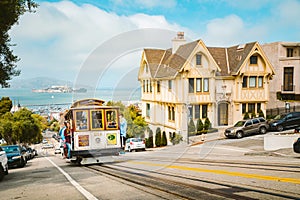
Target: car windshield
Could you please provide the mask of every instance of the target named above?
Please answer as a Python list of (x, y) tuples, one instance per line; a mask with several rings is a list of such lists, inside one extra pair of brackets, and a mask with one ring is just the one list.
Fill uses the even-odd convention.
[(142, 142), (142, 139), (138, 138), (135, 138), (131, 141), (136, 142)]
[(245, 123), (245, 121), (239, 121), (233, 126), (236, 127), (242, 127)]
[(284, 114), (279, 115), (275, 116), (274, 120), (284, 119), (283, 118), (287, 115)]
[(18, 153), (19, 151), (18, 147), (16, 146), (4, 146), (2, 147), (6, 153)]

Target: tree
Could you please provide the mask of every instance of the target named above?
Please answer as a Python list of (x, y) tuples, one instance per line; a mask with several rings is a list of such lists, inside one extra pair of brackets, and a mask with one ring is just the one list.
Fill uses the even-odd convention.
[(147, 140), (146, 138), (146, 147), (149, 148), (153, 148), (154, 144), (153, 146), (153, 132), (150, 128), (148, 131), (149, 132), (149, 136)]
[(28, 11), (30, 12), (34, 10), (32, 9), (37, 7), (37, 4), (31, 0), (1, 0), (0, 3), (0, 84), (2, 88), (9, 87), (8, 81), (12, 79), (12, 76), (18, 76), (21, 71), (16, 69), (17, 65), (16, 64), (20, 59), (12, 53), (14, 52), (10, 49), (11, 44), (10, 43), (10, 38), (8, 32), (12, 27), (12, 26), (18, 22), (20, 16), (24, 14), (24, 13)]
[(202, 133), (203, 129), (203, 123), (201, 119), (199, 118), (197, 121), (197, 134), (196, 132), (197, 135)]
[(155, 145), (156, 147), (160, 147), (161, 145), (161, 130), (159, 126), (156, 130), (155, 141)]
[(42, 127), (41, 123), (38, 118), (35, 118), (32, 112), (24, 108), (13, 114), (9, 112), (6, 113), (0, 117), (0, 133), (1, 135), (8, 144), (25, 143), (30, 143), (28, 144), (34, 143), (40, 141), (42, 137), (41, 132), (41, 127)]
[(12, 102), (9, 97), (2, 97), (2, 99), (0, 101), (0, 116), (8, 112), (10, 112), (10, 111), (12, 107)]

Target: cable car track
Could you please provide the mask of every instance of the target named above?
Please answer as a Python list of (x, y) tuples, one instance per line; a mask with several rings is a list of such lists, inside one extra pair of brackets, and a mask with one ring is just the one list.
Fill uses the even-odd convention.
[[(186, 199), (214, 199), (218, 197), (220, 198), (241, 199), (257, 199), (251, 197), (240, 195), (241, 193), (246, 192), (252, 192), (261, 194), (268, 196), (269, 199), (272, 198), (298, 199), (300, 194), (286, 194), (286, 192), (278, 190), (272, 191), (266, 188), (258, 187), (254, 188), (253, 186), (242, 184), (244, 185), (233, 185), (232, 183), (224, 182), (221, 183), (213, 180), (205, 180), (194, 177), (189, 177), (181, 175), (161, 172), (144, 170), (135, 168), (124, 167), (115, 165), (111, 166), (101, 165), (103, 166), (96, 165), (92, 166), (85, 166), (89, 169), (102, 174), (108, 176), (114, 177), (130, 183), (145, 187), (149, 189), (150, 187), (153, 191), (152, 194), (156, 194), (156, 190), (173, 196), (174, 197)], [(212, 185), (215, 187), (208, 187), (200, 186), (204, 184)], [(217, 187), (220, 189), (212, 189)]]

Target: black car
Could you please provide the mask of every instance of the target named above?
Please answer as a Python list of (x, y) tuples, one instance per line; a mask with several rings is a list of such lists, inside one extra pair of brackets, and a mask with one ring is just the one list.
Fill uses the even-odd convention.
[(293, 147), (293, 149), (295, 153), (300, 153), (300, 137), (294, 142)]
[(272, 130), (282, 131), (285, 129), (290, 129), (296, 127), (298, 127), (300, 124), (300, 112), (292, 112), (288, 113), (282, 114), (276, 116), (273, 120), (269, 121), (269, 128)]
[(8, 160), (8, 166), (11, 167), (17, 166), (18, 167), (23, 167), (25, 166), (27, 162), (26, 157), (26, 150), (25, 150), (19, 145), (10, 145), (6, 146), (2, 146), (2, 148), (6, 153)]

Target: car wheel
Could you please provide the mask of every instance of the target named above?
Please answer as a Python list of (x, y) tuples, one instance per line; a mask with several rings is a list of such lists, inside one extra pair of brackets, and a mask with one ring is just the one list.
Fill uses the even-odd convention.
[(266, 127), (261, 127), (259, 131), (261, 135), (262, 134), (266, 134), (267, 130)]
[(2, 181), (5, 175), (5, 173), (3, 167), (1, 165), (0, 170), (0, 181)]
[(243, 132), (242, 131), (238, 131), (236, 134), (236, 137), (239, 139), (243, 137)]
[(21, 163), (17, 166), (23, 168), (26, 164), (26, 162), (22, 157), (20, 162)]
[(277, 126), (277, 131), (279, 131), (279, 132), (283, 131), (283, 127), (284, 126), (281, 125)]
[(128, 152), (131, 152), (131, 149), (128, 145)]
[(8, 167), (6, 167), (5, 175), (8, 175), (9, 171), (8, 173)]

